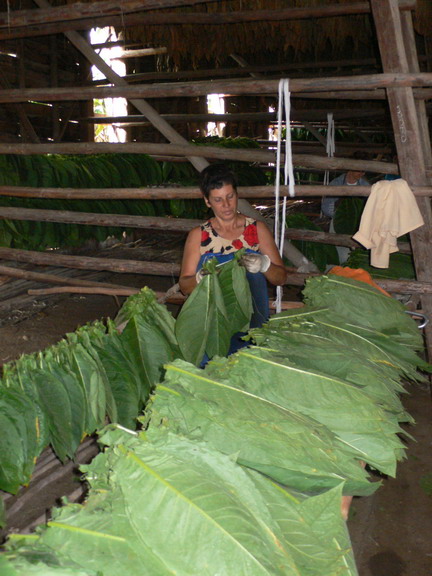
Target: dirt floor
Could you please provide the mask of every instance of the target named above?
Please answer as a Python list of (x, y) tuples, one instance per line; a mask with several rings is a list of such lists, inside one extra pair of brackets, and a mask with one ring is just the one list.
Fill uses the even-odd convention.
[[(416, 421), (416, 425), (408, 427), (413, 440), (407, 440), (407, 459), (399, 464), (396, 479), (382, 478), (383, 486), (371, 497), (354, 499), (350, 512), (348, 523), (360, 576), (432, 576), (432, 477), (431, 424), (432, 406), (429, 385), (410, 385), (405, 401), (406, 407)], [(92, 296), (64, 295), (60, 297), (39, 298), (0, 316), (0, 364), (12, 361), (20, 355), (44, 349), (59, 340), (67, 333), (92, 320), (116, 316), (118, 304), (113, 297), (90, 295)], [(156, 290), (167, 290), (172, 284), (171, 279), (122, 275), (121, 284), (139, 287), (144, 282)]]

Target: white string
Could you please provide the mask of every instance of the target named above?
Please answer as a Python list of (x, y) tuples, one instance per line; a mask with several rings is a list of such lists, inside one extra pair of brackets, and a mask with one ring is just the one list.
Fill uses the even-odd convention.
[[(327, 132), (326, 151), (328, 157), (333, 157), (335, 153), (335, 126), (333, 117), (333, 113), (327, 113)], [(324, 185), (329, 185), (329, 170), (326, 170), (324, 176)]]
[[(288, 186), (288, 190), (290, 197), (295, 197), (294, 182), (294, 174), (292, 158), (292, 148), (290, 124), (290, 104), (289, 79), (282, 79), (279, 81), (278, 102), (278, 133), (276, 163), (275, 198), (275, 221), (274, 236), (277, 247), (281, 256), (283, 255), (283, 251), (285, 232), (286, 210), (287, 197), (284, 196), (282, 208), (282, 218), (279, 217), (280, 205), (280, 166), (282, 134), (282, 121), (283, 111), (285, 114), (285, 125), (286, 129), (285, 148), (284, 179), (284, 185)], [(275, 302), (276, 312), (281, 312), (282, 294), (283, 290), (281, 286), (277, 286), (276, 291), (276, 298)]]

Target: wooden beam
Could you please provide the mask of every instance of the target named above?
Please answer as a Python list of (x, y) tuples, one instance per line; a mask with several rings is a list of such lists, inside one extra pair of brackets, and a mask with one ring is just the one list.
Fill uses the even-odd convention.
[[(220, 80), (212, 82), (198, 82), (140, 85), (128, 85), (124, 79), (116, 75), (115, 86), (43, 88), (17, 89), (4, 90), (0, 91), (0, 103), (35, 101), (45, 102), (123, 97), (130, 99), (143, 98), (165, 98), (202, 96), (214, 93), (229, 95), (258, 95), (269, 94), (274, 95), (278, 94), (279, 79), (268, 79), (262, 80), (252, 79)], [(381, 74), (335, 77), (290, 79), (290, 92), (315, 93), (326, 91), (350, 91), (363, 90), (366, 85), (369, 92), (379, 88), (418, 87), (432, 87), (432, 73), (389, 73)], [(90, 56), (91, 47), (80, 35), (76, 34), (77, 47), (79, 41), (85, 43), (81, 47), (82, 51), (95, 63), (97, 54)], [(99, 63), (97, 67), (108, 69), (112, 72), (103, 72), (107, 77), (115, 74), (108, 65), (103, 66)]]
[[(416, 186), (425, 186), (431, 183), (431, 173), (426, 170), (431, 168), (432, 160), (430, 152), (430, 136), (428, 132), (428, 125), (424, 107), (417, 107), (411, 87), (403, 87), (387, 86), (388, 99), (392, 120), (399, 163), (402, 177), (409, 178), (411, 183)], [(418, 68), (414, 57), (416, 44), (405, 46), (400, 15), (396, 0), (370, 0), (384, 71), (397, 75), (412, 71), (416, 72)], [(432, 260), (432, 212), (430, 199), (418, 198), (417, 202), (423, 217), (425, 224), (410, 234), (417, 279), (423, 282), (432, 282), (432, 268), (430, 264)], [(432, 294), (421, 298), (422, 307), (428, 317), (432, 316)], [(430, 322), (425, 331), (429, 361), (432, 359), (432, 326)]]
[[(400, 279), (396, 280), (390, 279), (382, 279), (374, 278), (374, 280), (378, 285), (389, 293), (402, 294), (415, 294), (432, 295), (432, 283), (426, 282), (407, 280)], [(319, 274), (309, 274), (288, 272), (287, 279), (284, 285), (303, 286), (308, 277), (321, 275)]]
[(78, 212), (74, 212), (62, 210), (50, 210), (9, 207), (0, 207), (0, 218), (6, 219), (42, 222), (57, 222), (111, 227), (136, 228), (163, 230), (168, 230), (180, 232), (189, 232), (193, 227), (201, 224), (202, 222), (197, 220), (174, 218), (149, 217), (115, 214), (105, 214)]
[(272, 73), (279, 77), (285, 72), (293, 70), (297, 71), (302, 70), (317, 70), (325, 68), (347, 68), (350, 70), (361, 67), (373, 67), (378, 68), (379, 64), (375, 58), (368, 59), (351, 59), (326, 61), (304, 62), (294, 62), (284, 61), (276, 64), (258, 65), (251, 65), (240, 68), (219, 68), (188, 70), (179, 70), (171, 72), (157, 72), (159, 71), (130, 74), (123, 77), (130, 83), (140, 82), (179, 80), (183, 79), (188, 80), (202, 78), (209, 78), (237, 76), (241, 74), (248, 74), (259, 73), (263, 74)]
[(103, 1), (91, 3), (81, 2), (69, 3), (59, 6), (51, 6), (41, 10), (30, 9), (28, 10), (10, 10), (6, 12), (0, 13), (0, 28), (10, 28), (14, 26), (24, 26), (39, 25), (49, 22), (56, 22), (86, 18), (92, 19), (104, 16), (120, 15), (128, 13), (144, 12), (148, 11), (181, 6), (202, 4), (217, 1), (215, 0), (122, 0), (121, 4), (116, 0), (103, 0)]
[(121, 273), (153, 275), (169, 275), (178, 276), (180, 269), (180, 263), (174, 263), (145, 261), (94, 257), (59, 254), (55, 251), (43, 252), (0, 247), (0, 259), (5, 260), (47, 266), (58, 266), (67, 268), (78, 269), (106, 271)]
[[(192, 114), (188, 113), (176, 114), (161, 114), (161, 117), (171, 124), (176, 123), (199, 122), (250, 122), (277, 122), (277, 112), (246, 112), (244, 113), (226, 113), (220, 114), (212, 113)], [(327, 123), (327, 113), (332, 111), (334, 119), (340, 121), (344, 120), (378, 118), (384, 117), (385, 113), (384, 109), (378, 109), (374, 110), (336, 110), (321, 110), (317, 109), (296, 111), (291, 110), (291, 121), (297, 122), (301, 123), (302, 118), (314, 122)], [(144, 125), (149, 123), (145, 116), (132, 114), (125, 116), (94, 116), (81, 118), (78, 120), (96, 124), (107, 124)], [(293, 141), (292, 146), (298, 145), (298, 141)], [(310, 144), (309, 140), (301, 143), (304, 144)]]
[[(218, 25), (222, 24), (270, 21), (285, 21), (314, 18), (322, 18), (371, 13), (369, 2), (354, 2), (350, 4), (337, 4), (325, 6), (289, 8), (278, 10), (268, 10), (204, 13), (178, 12), (168, 13), (146, 12), (155, 8), (171, 7), (202, 2), (185, 2), (177, 1), (157, 2), (158, 6), (151, 8), (149, 2), (138, 3), (134, 0), (124, 0), (121, 5), (117, 2), (100, 2), (93, 6), (83, 3), (70, 4), (40, 11), (30, 10), (18, 10), (0, 14), (0, 39), (6, 39), (53, 34), (75, 30), (88, 30), (93, 27), (118, 26), (125, 27), (141, 25)], [(399, 0), (400, 10), (415, 10), (415, 0)]]
[(70, 278), (64, 278), (64, 277), (52, 274), (40, 273), (27, 270), (20, 268), (16, 268), (8, 266), (0, 265), (0, 275), (34, 281), (44, 283), (63, 284), (73, 286), (103, 287), (112, 288), (125, 288), (121, 286), (96, 282)]
[[(0, 154), (48, 154), (52, 153), (65, 154), (127, 153), (161, 155), (188, 157), (192, 156), (222, 160), (233, 160), (249, 162), (275, 163), (275, 152), (256, 148), (246, 149), (227, 148), (212, 146), (197, 146), (186, 142), (185, 144), (133, 143), (73, 143), (31, 144), (18, 144), (0, 143)], [(357, 169), (368, 172), (388, 174), (397, 174), (398, 169), (396, 164), (370, 160), (358, 160), (351, 158), (340, 158), (306, 154), (292, 154), (293, 162), (296, 167), (313, 168), (325, 170), (332, 170)], [(284, 161), (284, 155), (281, 155), (281, 160)]]
[[(106, 78), (115, 84), (124, 87), (128, 86), (127, 82), (113, 71), (106, 63), (76, 31), (66, 32), (66, 36), (82, 54), (104, 74)], [(130, 98), (130, 102), (138, 111), (147, 116), (153, 124), (165, 137), (171, 143), (185, 147), (188, 145), (187, 141), (166, 122), (151, 105), (140, 96), (139, 99)], [(284, 248), (284, 254), (295, 264), (309, 265), (309, 270), (316, 269), (316, 266), (312, 263), (292, 245), (286, 245)], [(260, 220), (266, 223), (264, 217), (244, 199), (240, 199), (238, 205), (239, 210), (247, 216)], [(189, 160), (198, 172), (200, 172), (209, 165), (208, 160), (203, 156), (194, 153), (187, 156)], [(48, 0), (34, 0), (40, 8), (47, 8), (51, 6)]]
[[(94, 65), (114, 84), (123, 88), (128, 88), (128, 83), (121, 77), (94, 51), (89, 43), (77, 32), (72, 31), (66, 33), (66, 36), (73, 45)], [(131, 104), (133, 104), (138, 111), (145, 115), (162, 134), (171, 142), (180, 145), (187, 144), (187, 141), (166, 122), (151, 105), (140, 97), (139, 99), (130, 99)], [(209, 164), (203, 157), (190, 156), (189, 160), (199, 172)], [(35, 0), (36, 4), (41, 8), (51, 8), (48, 0)], [(200, 3), (202, 0), (193, 0), (193, 3)], [(155, 0), (149, 0), (150, 3)], [(162, 0), (163, 3), (168, 0)]]
[[(0, 186), (0, 196), (19, 197), (25, 198), (66, 199), (114, 200), (118, 199), (127, 200), (134, 199), (149, 200), (172, 199), (196, 199), (203, 197), (198, 187), (171, 187), (129, 188), (89, 188), (85, 189), (63, 188), (40, 188), (13, 186)], [(312, 185), (297, 185), (295, 189), (295, 199), (307, 197), (337, 196), (344, 197), (369, 197), (371, 186), (334, 186)], [(256, 186), (238, 187), (239, 198), (256, 199), (274, 198), (274, 186)], [(432, 186), (414, 187), (411, 189), (416, 197), (432, 197)], [(286, 187), (281, 187), (280, 196), (290, 196)]]

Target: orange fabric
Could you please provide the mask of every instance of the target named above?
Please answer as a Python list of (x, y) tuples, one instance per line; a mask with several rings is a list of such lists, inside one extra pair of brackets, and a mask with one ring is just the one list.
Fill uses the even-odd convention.
[(329, 271), (329, 274), (333, 274), (350, 278), (367, 283), (371, 285), (387, 296), (391, 297), (391, 295), (374, 282), (369, 272), (362, 269), (354, 269), (349, 267), (335, 266)]

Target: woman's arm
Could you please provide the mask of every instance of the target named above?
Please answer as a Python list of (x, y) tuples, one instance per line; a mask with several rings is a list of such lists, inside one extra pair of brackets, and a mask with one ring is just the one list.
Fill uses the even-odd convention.
[(197, 284), (196, 277), (196, 271), (200, 257), (201, 227), (196, 227), (190, 231), (187, 237), (184, 249), (179, 281), (180, 289), (185, 296), (191, 293)]
[(270, 258), (271, 264), (267, 271), (264, 274), (267, 280), (274, 285), (282, 285), (286, 282), (287, 272), (272, 235), (267, 226), (262, 221), (257, 221), (257, 229), (261, 253), (266, 255)]

